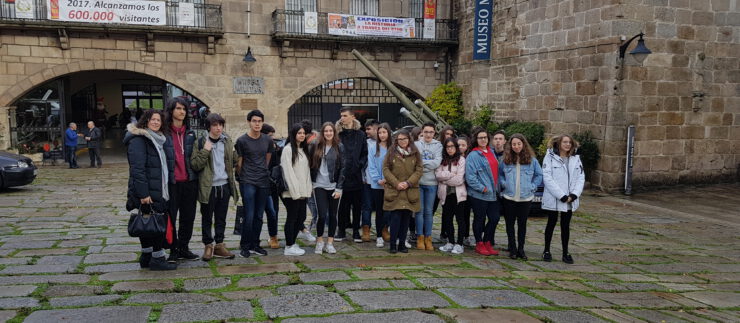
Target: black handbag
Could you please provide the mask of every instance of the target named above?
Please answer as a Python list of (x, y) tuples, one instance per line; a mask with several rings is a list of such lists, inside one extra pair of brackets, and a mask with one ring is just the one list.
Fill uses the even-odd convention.
[(287, 189), (283, 176), (282, 165), (275, 165), (270, 171), (270, 176), (269, 176), (271, 184), (273, 190), (278, 193), (284, 193)]
[(145, 237), (162, 236), (166, 233), (167, 219), (165, 214), (154, 212), (149, 206), (149, 214), (142, 211), (143, 205), (136, 212), (132, 212), (128, 224), (128, 232), (131, 237)]
[(241, 232), (244, 219), (244, 213), (245, 211), (243, 206), (239, 204), (236, 208), (236, 212), (235, 223), (233, 234), (236, 235), (241, 235)]

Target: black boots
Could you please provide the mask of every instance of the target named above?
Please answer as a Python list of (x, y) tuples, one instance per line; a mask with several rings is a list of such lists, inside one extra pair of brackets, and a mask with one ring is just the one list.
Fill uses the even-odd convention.
[(142, 253), (139, 259), (140, 268), (149, 268), (150, 262), (151, 258), (152, 260), (152, 256), (151, 252), (147, 252), (149, 253)]
[(177, 269), (177, 264), (174, 264), (168, 263), (165, 257), (151, 257), (151, 253), (150, 255), (151, 259), (149, 263), (149, 266), (150, 270), (154, 271), (158, 271), (173, 270)]

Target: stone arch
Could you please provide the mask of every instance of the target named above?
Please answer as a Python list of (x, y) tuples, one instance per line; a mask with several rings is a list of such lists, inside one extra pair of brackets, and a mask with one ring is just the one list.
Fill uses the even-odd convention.
[(208, 106), (214, 107), (215, 100), (208, 93), (186, 79), (183, 75), (158, 68), (154, 66), (139, 62), (106, 60), (100, 61), (87, 61), (80, 60), (70, 63), (57, 65), (40, 71), (28, 76), (24, 79), (18, 82), (0, 95), (0, 107), (4, 106), (8, 106), (36, 87), (48, 81), (73, 73), (88, 71), (119, 70), (139, 73), (164, 80), (181, 88), (195, 96), (202, 102)]

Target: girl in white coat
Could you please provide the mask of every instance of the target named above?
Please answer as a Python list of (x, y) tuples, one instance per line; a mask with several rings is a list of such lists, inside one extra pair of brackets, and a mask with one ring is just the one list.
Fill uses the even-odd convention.
[[(444, 148), (443, 158), (440, 166), (435, 170), (435, 174), (438, 181), (438, 188), (437, 195), (443, 207), (442, 218), (442, 226), (444, 233), (449, 240), (445, 245), (439, 248), (442, 252), (451, 252), (454, 254), (459, 254), (463, 253), (464, 226), (466, 223), (464, 217), (465, 202), (467, 198), (467, 192), (465, 182), (465, 159), (460, 152), (456, 138), (448, 138), (443, 142)], [(456, 219), (458, 228), (458, 236), (456, 241), (454, 234), (453, 218)]]
[(568, 247), (572, 214), (579, 207), (579, 198), (583, 190), (585, 179), (583, 167), (579, 155), (575, 154), (579, 144), (569, 135), (561, 135), (552, 139), (551, 143), (543, 162), (544, 191), (542, 202), (542, 209), (548, 213), (548, 220), (545, 232), (545, 249), (543, 255), (543, 260), (548, 262), (552, 260), (550, 248), (553, 233), (559, 215), (561, 219), (561, 237), (563, 254), (562, 258), (563, 262), (570, 264), (574, 262), (572, 257), (568, 252)]
[(295, 241), (300, 229), (300, 225), (306, 220), (306, 211), (307, 199), (311, 197), (312, 187), (308, 157), (309, 155), (306, 142), (306, 132), (302, 124), (296, 123), (291, 128), (289, 135), (289, 140), (290, 144), (284, 147), (281, 157), (281, 164), (283, 172), (283, 176), (287, 189), (283, 194), (284, 204), (287, 211), (286, 220), (284, 228), (286, 243), (284, 255), (289, 256), (298, 256), (302, 255), (306, 252), (298, 246)]

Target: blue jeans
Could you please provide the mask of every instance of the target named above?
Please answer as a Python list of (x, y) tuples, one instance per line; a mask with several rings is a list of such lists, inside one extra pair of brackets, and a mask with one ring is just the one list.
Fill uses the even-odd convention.
[(416, 227), (416, 234), (418, 235), (431, 236), (432, 232), (433, 218), (433, 207), (434, 201), (437, 191), (437, 185), (420, 185), (420, 193), (421, 211), (417, 212), (415, 217)]
[(251, 250), (258, 246), (263, 223), (263, 215), (270, 192), (270, 188), (261, 188), (251, 184), (247, 184), (241, 183), (240, 188), (245, 212), (240, 243), (241, 250)]
[(362, 199), (361, 226), (371, 226), (371, 215), (373, 211), (373, 207), (372, 190), (370, 184), (363, 184)]
[(76, 153), (77, 147), (75, 146), (66, 146), (67, 159), (69, 163), (70, 168), (78, 167), (76, 159)]
[(274, 203), (273, 197), (269, 193), (266, 200), (265, 208), (265, 212), (267, 217), (269, 235), (272, 237), (277, 235), (278, 224), (277, 221), (277, 210)]

